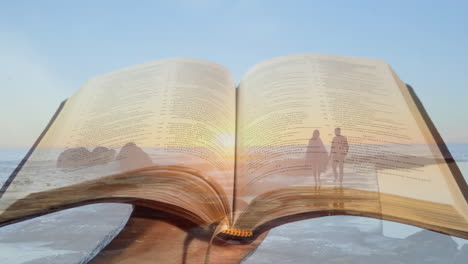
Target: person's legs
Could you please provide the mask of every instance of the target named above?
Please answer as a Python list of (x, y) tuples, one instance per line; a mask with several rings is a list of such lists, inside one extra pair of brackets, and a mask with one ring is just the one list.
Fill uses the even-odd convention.
[(317, 167), (315, 163), (312, 163), (312, 173), (314, 177), (315, 182), (315, 186), (317, 186)]
[(335, 162), (338, 164), (336, 164), (339, 168), (339, 179), (340, 185), (341, 187), (343, 183), (344, 169), (344, 162), (345, 156), (340, 155), (336, 157), (335, 158)]
[(334, 177), (334, 181), (337, 182), (338, 178), (337, 171), (337, 162), (334, 157), (332, 160), (332, 168)]
[(339, 174), (340, 186), (342, 186), (343, 182), (344, 166), (344, 159), (341, 159), (339, 162)]
[(319, 166), (317, 169), (317, 183), (318, 183), (317, 185), (319, 188), (321, 183), (320, 182), (320, 176), (321, 172)]

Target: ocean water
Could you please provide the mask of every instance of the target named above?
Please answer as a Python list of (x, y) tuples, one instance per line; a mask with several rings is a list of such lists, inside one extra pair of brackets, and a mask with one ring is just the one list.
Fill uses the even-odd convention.
[[(459, 256), (463, 250), (468, 250), (468, 241), (420, 229), (412, 226), (374, 219), (345, 216), (334, 216), (300, 221), (280, 226), (272, 230), (258, 249), (242, 263), (254, 264), (265, 263), (309, 263), (313, 261), (319, 263), (373, 263), (377, 260), (381, 263), (457, 263), (455, 262), (436, 262)], [(109, 203), (84, 206), (55, 213), (0, 228), (0, 254), (3, 263), (18, 264), (49, 263), (85, 263), (94, 256), (118, 234), (130, 216), (132, 209), (130, 205)], [(29, 149), (0, 149), (0, 185), (4, 182), (24, 156)], [(468, 144), (448, 144), (449, 148), (466, 179), (468, 172)], [(393, 252), (404, 251), (403, 258)]]
[[(124, 226), (132, 211), (132, 205), (107, 203), (90, 205), (70, 209), (50, 214), (0, 228), (0, 263), (17, 264), (44, 264), (85, 263), (92, 258), (114, 238)], [(25, 155), (29, 149), (0, 149), (0, 186), (3, 184)]]

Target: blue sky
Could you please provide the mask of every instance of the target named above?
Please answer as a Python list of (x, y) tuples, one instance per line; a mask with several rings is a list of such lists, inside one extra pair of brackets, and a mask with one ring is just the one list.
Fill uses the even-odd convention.
[(1, 1), (0, 6), (0, 96), (0, 147), (28, 147), (33, 143), (61, 101), (72, 94), (90, 77), (133, 65), (163, 58), (186, 56), (211, 60), (228, 67), (238, 82), (244, 73), (257, 62), (277, 56), (309, 52), (380, 58), (388, 61), (403, 80), (413, 85), (444, 138), (449, 142), (468, 142), (468, 1), (462, 1), (211, 1), (207, 0), (145, 1)]

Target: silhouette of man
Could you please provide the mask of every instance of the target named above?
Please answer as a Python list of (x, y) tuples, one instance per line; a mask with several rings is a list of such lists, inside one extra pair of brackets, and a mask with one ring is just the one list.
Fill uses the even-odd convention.
[[(342, 186), (343, 178), (344, 162), (349, 149), (348, 143), (346, 137), (342, 136), (340, 128), (335, 128), (335, 136), (332, 141), (330, 153), (330, 158), (332, 161), (332, 166), (334, 177), (335, 183), (339, 178), (340, 186)], [(336, 171), (338, 166), (339, 172)]]

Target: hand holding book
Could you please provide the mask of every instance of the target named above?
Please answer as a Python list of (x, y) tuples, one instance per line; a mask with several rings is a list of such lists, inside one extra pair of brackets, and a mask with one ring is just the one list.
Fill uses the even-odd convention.
[[(237, 88), (228, 71), (219, 65), (201, 60), (180, 58), (164, 60), (133, 67), (94, 78), (68, 100), (27, 158), (2, 189), (0, 200), (0, 222), (5, 224), (48, 212), (82, 204), (111, 201), (131, 203), (172, 213), (213, 231), (215, 226), (223, 225), (216, 230), (232, 238), (256, 237), (273, 226), (306, 217), (340, 214), (374, 217), (402, 222), (461, 237), (468, 238), (468, 196), (466, 183), (444, 152), (441, 141), (414, 95), (385, 62), (378, 60), (318, 54), (304, 54), (277, 58), (256, 65), (244, 77)], [(77, 161), (57, 167), (57, 161), (66, 151)], [(118, 155), (131, 146), (141, 149), (130, 155)]]

